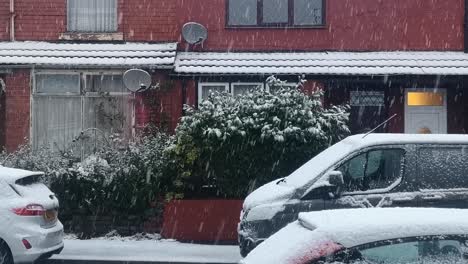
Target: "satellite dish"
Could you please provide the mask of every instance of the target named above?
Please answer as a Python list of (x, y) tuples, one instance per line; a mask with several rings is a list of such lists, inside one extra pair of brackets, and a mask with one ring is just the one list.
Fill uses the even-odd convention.
[(150, 87), (151, 85), (151, 77), (149, 73), (143, 70), (139, 69), (130, 69), (125, 72), (123, 76), (123, 82), (127, 89), (133, 92), (137, 92), (141, 90), (143, 90)]
[(202, 25), (198, 23), (192, 22), (188, 22), (183, 26), (182, 31), (182, 35), (186, 42), (190, 44), (198, 44), (203, 42), (207, 39), (208, 35), (208, 32), (206, 28)]

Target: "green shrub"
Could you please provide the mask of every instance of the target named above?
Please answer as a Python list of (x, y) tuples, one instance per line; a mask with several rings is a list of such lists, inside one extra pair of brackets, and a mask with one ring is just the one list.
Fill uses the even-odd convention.
[(167, 175), (171, 176), (174, 192), (172, 197), (202, 197), (207, 195), (207, 189), (213, 191), (212, 196), (231, 198), (241, 198), (256, 187), (279, 177), (286, 176), (324, 149), (348, 135), (348, 106), (333, 106), (327, 109), (322, 106), (322, 92), (318, 91), (308, 96), (298, 87), (288, 87), (274, 77), (269, 77), (270, 86), (275, 88), (273, 93), (257, 90), (236, 97), (226, 93), (212, 93), (209, 98), (201, 103), (198, 109), (187, 107), (186, 113), (176, 131), (176, 144), (167, 150), (169, 163)]

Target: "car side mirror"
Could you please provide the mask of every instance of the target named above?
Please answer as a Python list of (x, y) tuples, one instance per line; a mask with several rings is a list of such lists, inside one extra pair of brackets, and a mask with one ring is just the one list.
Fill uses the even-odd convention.
[(328, 181), (330, 185), (338, 187), (342, 187), (344, 184), (344, 180), (342, 172), (338, 171), (333, 171), (328, 174)]

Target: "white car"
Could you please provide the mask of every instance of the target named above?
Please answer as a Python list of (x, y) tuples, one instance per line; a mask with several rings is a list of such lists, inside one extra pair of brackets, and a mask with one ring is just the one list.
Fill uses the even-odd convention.
[(58, 201), (54, 194), (43, 184), (38, 180), (42, 176), (42, 172), (34, 172), (9, 168), (0, 166), (0, 263), (6, 264), (32, 262), (39, 259), (51, 257), (51, 255), (60, 253), (64, 246), (63, 239), (63, 226), (57, 217), (59, 205)]
[(464, 209), (406, 208), (375, 208), (371, 209), (353, 209), (333, 210), (309, 213), (301, 213), (298, 220), (290, 224), (276, 233), (253, 250), (241, 263), (246, 264), (301, 264), (324, 263), (377, 263), (381, 264), (392, 263), (404, 264), (409, 263), (468, 263), (468, 210)]

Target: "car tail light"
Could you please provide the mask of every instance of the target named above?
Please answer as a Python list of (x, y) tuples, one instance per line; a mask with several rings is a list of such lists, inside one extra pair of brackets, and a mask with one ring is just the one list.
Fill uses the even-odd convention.
[(21, 208), (17, 208), (13, 209), (13, 212), (18, 215), (23, 216), (42, 216), (44, 215), (46, 211), (42, 205), (34, 204), (30, 204), (25, 207)]
[(22, 242), (25, 248), (27, 249), (31, 249), (32, 247), (32, 246), (28, 240), (24, 239), (22, 239)]
[(304, 264), (309, 263), (313, 261), (319, 260), (320, 258), (328, 256), (333, 254), (340, 250), (345, 249), (342, 245), (329, 241), (319, 242), (317, 245), (307, 247), (300, 251), (302, 253), (289, 259), (288, 264)]

